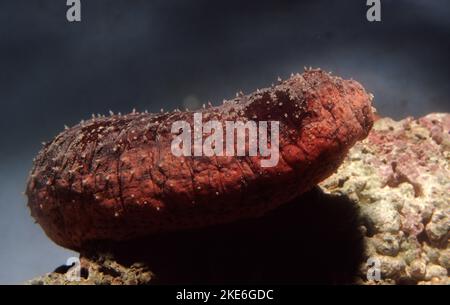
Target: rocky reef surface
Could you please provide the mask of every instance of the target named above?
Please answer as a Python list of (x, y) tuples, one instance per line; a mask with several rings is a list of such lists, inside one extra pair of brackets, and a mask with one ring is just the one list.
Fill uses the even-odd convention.
[[(357, 267), (351, 282), (359, 284), (449, 284), (450, 252), (448, 246), (450, 226), (450, 114), (435, 113), (418, 119), (408, 118), (400, 121), (384, 118), (377, 120), (368, 138), (354, 146), (336, 173), (318, 185), (326, 197), (320, 196), (321, 203), (310, 204), (312, 194), (295, 203), (297, 207), (278, 207), (287, 215), (297, 214), (291, 223), (283, 220), (285, 216), (279, 214), (276, 221), (286, 222), (286, 228), (289, 232), (306, 229), (307, 237), (294, 241), (303, 247), (298, 252), (292, 251), (293, 263), (313, 266), (308, 276), (333, 266), (320, 269), (320, 264), (325, 264), (326, 259), (318, 260), (312, 264), (301, 257), (296, 260), (297, 255), (305, 255), (304, 246), (317, 257), (325, 251), (336, 252), (336, 244), (358, 253), (352, 259)], [(75, 280), (67, 275), (74, 269), (61, 267), (53, 272), (32, 280), (27, 284), (152, 284), (158, 276), (157, 265), (146, 264), (132, 258), (125, 262), (102, 250), (81, 254), (80, 278)], [(321, 213), (335, 214), (333, 209), (347, 201), (330, 201), (330, 198), (347, 198), (352, 210), (357, 211), (359, 221), (356, 227), (362, 241), (361, 246), (352, 247), (353, 239), (336, 239), (332, 245), (327, 238), (331, 235), (348, 235), (349, 227), (342, 218), (348, 217), (348, 213), (326, 228), (327, 217), (321, 217)], [(243, 228), (240, 224), (231, 235), (237, 237), (236, 232), (258, 231), (258, 237), (262, 233), (255, 228), (265, 228), (275, 223), (269, 214)], [(379, 279), (367, 279), (370, 266), (366, 263), (369, 258), (379, 263)], [(273, 233), (272, 241), (279, 240), (280, 232)], [(270, 263), (264, 260), (264, 267), (260, 266), (255, 269), (267, 268)], [(247, 245), (249, 240), (246, 236), (242, 244)], [(337, 283), (341, 282), (334, 278), (328, 282)], [(316, 217), (309, 221), (311, 213), (315, 213)], [(344, 250), (340, 257), (349, 257)], [(343, 272), (330, 270), (334, 275)], [(300, 204), (304, 204), (303, 210), (299, 210)], [(226, 249), (218, 247), (221, 253)], [(255, 252), (262, 253), (259, 247)], [(225, 230), (230, 231), (231, 224)], [(317, 282), (317, 278), (310, 281)]]
[[(327, 193), (345, 195), (358, 204), (363, 225), (361, 227), (365, 236), (365, 256), (379, 259), (381, 271), (380, 283), (393, 284), (450, 284), (448, 273), (450, 266), (450, 250), (448, 246), (450, 222), (450, 114), (430, 114), (419, 119), (407, 118), (398, 122), (386, 117), (377, 121), (367, 139), (355, 145), (342, 165), (335, 174), (320, 184), (321, 188)], [(362, 263), (361, 272), (363, 283), (374, 283), (365, 279), (368, 267)]]
[(141, 285), (150, 284), (154, 275), (149, 269), (147, 265), (140, 263), (135, 263), (125, 266), (115, 260), (111, 254), (103, 254), (104, 253), (87, 257), (81, 255), (79, 269), (76, 271), (76, 267), (64, 266), (59, 267), (54, 271), (31, 280), (26, 283), (32, 285)]

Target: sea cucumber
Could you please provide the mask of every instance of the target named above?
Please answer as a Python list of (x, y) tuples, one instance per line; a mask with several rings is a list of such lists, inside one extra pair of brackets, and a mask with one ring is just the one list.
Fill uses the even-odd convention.
[(211, 156), (176, 157), (171, 152), (171, 142), (175, 135), (171, 133), (172, 123), (180, 119), (192, 123), (193, 111), (187, 111), (153, 114), (134, 111), (130, 114), (95, 117), (65, 130), (44, 146), (35, 160), (27, 186), (28, 205), (32, 215), (52, 240), (62, 246), (77, 250), (82, 249), (85, 243), (95, 240), (126, 240), (160, 232), (207, 226), (260, 215), (300, 195), (333, 173), (338, 167), (352, 145), (366, 137), (372, 126), (374, 118), (371, 105), (372, 96), (356, 81), (341, 79), (319, 69), (310, 69), (301, 74), (292, 75), (289, 79), (247, 95), (241, 94), (217, 107), (208, 106), (201, 109), (204, 120), (232, 121), (253, 120), (279, 121), (279, 161), (275, 167), (260, 167), (261, 156)]

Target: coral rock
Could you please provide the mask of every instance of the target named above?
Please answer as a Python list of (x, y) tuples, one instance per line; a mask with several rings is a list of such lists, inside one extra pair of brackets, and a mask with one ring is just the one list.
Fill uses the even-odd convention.
[[(409, 118), (397, 122), (388, 118), (378, 119), (367, 139), (356, 144), (350, 151), (347, 158), (337, 172), (319, 185), (328, 193), (347, 195), (360, 206), (362, 220), (365, 226), (366, 256), (378, 258), (381, 264), (381, 278), (377, 283), (392, 284), (449, 284), (448, 270), (449, 266), (449, 254), (448, 245), (450, 225), (450, 114), (431, 114), (416, 120)], [(365, 267), (361, 269), (362, 282), (369, 283), (376, 283), (366, 278)]]

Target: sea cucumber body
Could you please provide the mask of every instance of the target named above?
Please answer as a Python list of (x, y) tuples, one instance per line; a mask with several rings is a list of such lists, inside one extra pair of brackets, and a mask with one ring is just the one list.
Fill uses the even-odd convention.
[(171, 143), (175, 135), (171, 131), (172, 122), (183, 120), (193, 124), (193, 112), (175, 112), (158, 114), (134, 113), (92, 119), (64, 131), (44, 147), (35, 160), (27, 187), (28, 202), (32, 215), (52, 240), (62, 246), (78, 250), (86, 243), (95, 240), (125, 240), (155, 233), (218, 224), (248, 217), (256, 217), (296, 197), (333, 173), (354, 143), (366, 137), (373, 123), (371, 98), (359, 83), (338, 78), (319, 70), (309, 70), (271, 87), (224, 102), (221, 106), (202, 109), (203, 120), (234, 121), (280, 121), (280, 159), (275, 167), (261, 167), (261, 156), (245, 157), (220, 156), (206, 157), (175, 157), (171, 151)]

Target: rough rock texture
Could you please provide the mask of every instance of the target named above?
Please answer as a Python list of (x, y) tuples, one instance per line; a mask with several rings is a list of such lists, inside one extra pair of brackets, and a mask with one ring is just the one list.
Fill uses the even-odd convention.
[(310, 70), (301, 75), (297, 74), (273, 87), (261, 90), (246, 96), (241, 95), (219, 107), (208, 107), (202, 110), (203, 120), (234, 121), (280, 121), (280, 159), (275, 167), (261, 167), (262, 156), (247, 157), (176, 157), (171, 152), (171, 143), (175, 135), (171, 133), (172, 122), (183, 120), (193, 125), (193, 111), (155, 114), (141, 113), (94, 118), (66, 130), (46, 145), (36, 158), (26, 191), (32, 215), (53, 241), (62, 246), (77, 250), (82, 249), (84, 243), (94, 240), (125, 240), (153, 233), (204, 226), (257, 216), (293, 199), (333, 173), (354, 143), (366, 137), (373, 123), (373, 116), (370, 103), (371, 97), (357, 82), (336, 77), (319, 70)]
[[(69, 268), (63, 266), (52, 272), (31, 280), (25, 283), (29, 285), (142, 285), (149, 284), (154, 276), (145, 264), (135, 263), (125, 266), (114, 260), (110, 254), (99, 254), (89, 258), (83, 256), (80, 260), (80, 267), (77, 271), (76, 267)], [(78, 274), (73, 273), (76, 269)]]
[[(366, 243), (366, 257), (378, 258), (381, 265), (381, 283), (390, 284), (449, 284), (450, 251), (448, 247), (450, 223), (450, 114), (431, 114), (417, 120), (409, 118), (397, 122), (387, 118), (376, 121), (372, 130), (367, 139), (357, 144), (351, 149), (347, 158), (335, 174), (319, 184), (327, 193), (347, 195), (360, 206)], [(376, 282), (366, 280), (367, 266), (363, 265), (361, 268), (362, 282), (371, 284)]]

